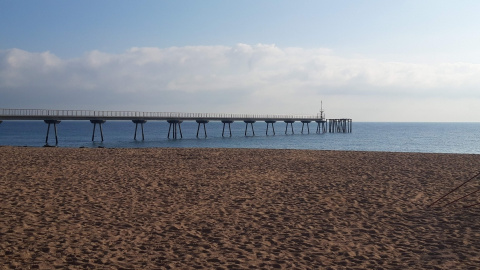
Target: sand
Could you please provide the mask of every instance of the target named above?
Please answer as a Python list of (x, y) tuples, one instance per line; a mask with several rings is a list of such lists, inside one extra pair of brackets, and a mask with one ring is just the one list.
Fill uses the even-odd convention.
[[(480, 269), (480, 206), (466, 208), (462, 206), (480, 202), (480, 192), (448, 207), (442, 207), (448, 199), (431, 208), (427, 206), (446, 192), (480, 171), (480, 155), (284, 150), (212, 149), (85, 149), (0, 147), (0, 264), (3, 269), (255, 269)], [(480, 180), (475, 179), (449, 198), (454, 199), (478, 188)]]

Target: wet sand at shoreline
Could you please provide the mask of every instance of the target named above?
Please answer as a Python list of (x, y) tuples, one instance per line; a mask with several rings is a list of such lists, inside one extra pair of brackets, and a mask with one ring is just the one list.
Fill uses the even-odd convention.
[(480, 262), (480, 206), (462, 208), (480, 201), (480, 192), (448, 207), (439, 207), (452, 200), (480, 188), (480, 179), (476, 179), (433, 208), (426, 207), (442, 195), (480, 171), (480, 155), (326, 151), (245, 149), (86, 149), (0, 147), (0, 264), (3, 269), (89, 269), (379, 269), (479, 269)]

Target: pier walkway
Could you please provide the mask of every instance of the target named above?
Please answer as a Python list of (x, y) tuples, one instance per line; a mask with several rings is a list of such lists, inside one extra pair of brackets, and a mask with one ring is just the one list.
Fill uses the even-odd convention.
[(95, 128), (98, 123), (103, 142), (103, 135), (102, 124), (109, 120), (127, 120), (132, 121), (135, 125), (135, 133), (134, 138), (136, 141), (137, 135), (138, 124), (141, 124), (142, 135), (142, 139), (144, 139), (143, 125), (148, 121), (167, 121), (170, 125), (167, 137), (175, 139), (183, 137), (181, 129), (181, 123), (185, 121), (194, 121), (198, 122), (197, 135), (198, 138), (201, 126), (203, 126), (204, 132), (204, 136), (207, 137), (206, 124), (210, 121), (219, 121), (223, 123), (222, 136), (225, 136), (225, 126), (229, 128), (229, 136), (232, 136), (230, 124), (236, 121), (242, 121), (246, 124), (245, 129), (245, 136), (247, 136), (249, 124), (253, 137), (255, 133), (253, 126), (255, 122), (264, 122), (267, 124), (266, 135), (269, 135), (269, 126), (271, 126), (272, 135), (275, 135), (274, 123), (278, 122), (282, 122), (286, 123), (285, 134), (288, 134), (288, 130), (289, 124), (293, 135), (293, 122), (302, 122), (302, 135), (304, 131), (306, 125), (306, 132), (310, 134), (309, 124), (313, 122), (317, 123), (316, 133), (326, 133), (328, 128), (328, 132), (333, 133), (337, 132), (348, 133), (352, 132), (352, 120), (348, 118), (336, 119), (325, 119), (322, 111), (316, 115), (291, 115), (257, 114), (237, 114), (215, 113), (192, 113), (170, 112), (150, 112), (128, 111), (105, 111), (83, 110), (57, 110), (35, 109), (0, 109), (0, 122), (7, 120), (43, 120), (48, 126), (46, 140), (46, 144), (48, 144), (48, 137), (50, 130), (50, 126), (54, 125), (56, 144), (58, 144), (57, 131), (57, 125), (63, 120), (87, 120), (94, 124), (93, 128), (92, 141), (95, 139)]

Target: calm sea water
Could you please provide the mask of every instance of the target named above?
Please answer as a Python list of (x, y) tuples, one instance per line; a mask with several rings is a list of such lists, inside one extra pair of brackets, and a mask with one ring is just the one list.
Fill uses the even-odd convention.
[[(197, 126), (196, 122), (184, 122), (181, 126), (183, 134), (183, 139), (167, 139), (169, 124), (163, 121), (149, 121), (144, 125), (145, 135), (145, 141), (134, 140), (135, 125), (130, 121), (107, 121), (103, 126), (104, 142), (100, 142), (100, 133), (97, 125), (95, 137), (95, 143), (91, 141), (93, 126), (89, 121), (62, 121), (58, 126), (59, 147), (96, 147), (101, 146), (109, 148), (180, 147), (231, 148), (307, 149), (324, 150), (382, 151), (397, 152), (454, 153), (469, 153), (480, 154), (480, 123), (389, 123), (353, 122), (353, 133), (335, 133), (315, 134), (316, 123), (310, 124), (310, 134), (306, 134), (306, 125), (304, 134), (300, 134), (302, 123), (294, 123), (294, 135), (289, 134), (285, 136), (285, 123), (279, 122), (275, 124), (276, 136), (266, 136), (266, 123), (258, 122), (254, 124), (255, 136), (253, 136), (249, 125), (247, 137), (244, 135), (246, 123), (238, 122), (231, 124), (233, 137), (222, 137), (222, 122), (211, 122), (206, 124), (208, 137), (204, 139), (203, 132), (203, 126), (200, 130), (200, 138), (196, 138)], [(0, 145), (40, 147), (44, 145), (48, 126), (42, 121), (4, 121), (0, 126)], [(55, 139), (52, 125), (49, 138), (49, 143), (55, 145)], [(137, 139), (141, 138), (140, 124)]]

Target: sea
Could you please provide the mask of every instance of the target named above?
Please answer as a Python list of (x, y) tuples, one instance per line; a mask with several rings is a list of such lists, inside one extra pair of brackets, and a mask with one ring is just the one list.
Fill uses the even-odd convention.
[[(423, 123), (413, 122), (407, 123), (391, 122), (352, 122), (352, 133), (316, 133), (317, 123), (308, 124), (309, 134), (306, 124), (302, 133), (302, 122), (293, 123), (294, 135), (289, 125), (286, 135), (286, 124), (278, 121), (274, 126), (276, 135), (273, 135), (271, 124), (266, 135), (267, 124), (263, 122), (257, 122), (253, 124), (253, 130), (249, 124), (245, 137), (246, 124), (242, 122), (231, 123), (232, 137), (226, 125), (225, 130), (225, 137), (222, 136), (223, 123), (219, 122), (211, 122), (206, 124), (207, 138), (201, 125), (197, 139), (197, 122), (182, 122), (181, 127), (183, 138), (180, 138), (180, 132), (177, 132), (177, 139), (168, 138), (169, 124), (165, 121), (150, 121), (144, 124), (144, 140), (142, 140), (141, 128), (138, 124), (137, 140), (134, 140), (135, 124), (130, 121), (108, 121), (102, 125), (104, 139), (102, 143), (99, 125), (96, 126), (94, 142), (92, 138), (94, 125), (88, 121), (77, 121), (63, 121), (57, 125), (58, 137), (58, 147), (65, 147), (76, 148), (80, 147), (95, 148), (101, 147), (110, 148), (250, 148), (281, 149), (341, 150), (350, 151), (368, 151), (442, 153), (480, 154), (480, 123)], [(41, 147), (46, 145), (47, 125), (42, 121), (21, 121), (5, 120), (0, 125), (0, 146), (18, 146)], [(49, 131), (48, 145), (56, 145), (53, 124)]]

